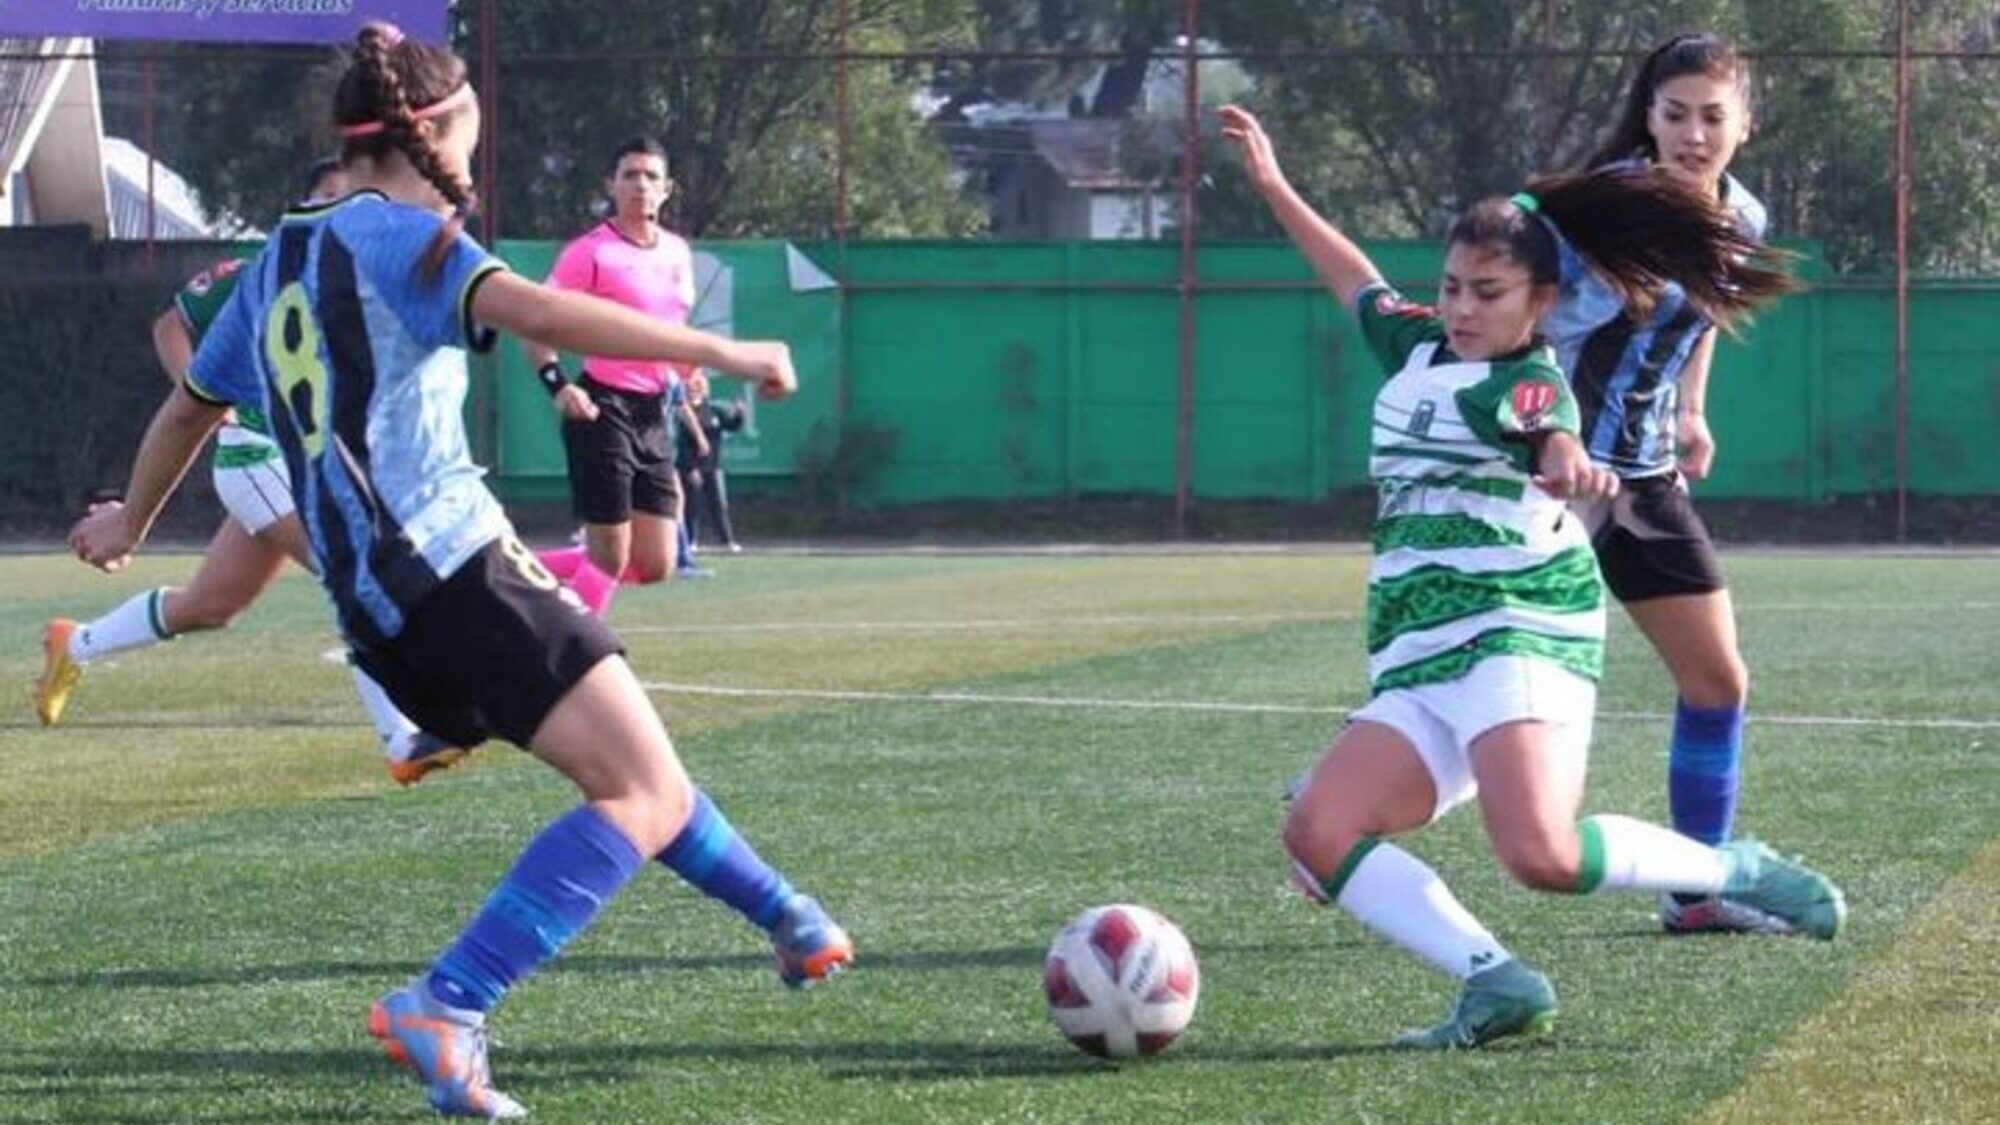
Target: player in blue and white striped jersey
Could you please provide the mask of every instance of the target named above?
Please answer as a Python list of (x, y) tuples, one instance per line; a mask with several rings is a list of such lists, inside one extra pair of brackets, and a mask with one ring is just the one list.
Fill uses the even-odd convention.
[(333, 117), (352, 196), (285, 216), (208, 335), (180, 394), (160, 410), (143, 441), (125, 506), (86, 517), (70, 535), (79, 556), (112, 566), (134, 549), (225, 404), (261, 406), (284, 455), (323, 584), (359, 661), (419, 725), (467, 747), (495, 735), (522, 746), (573, 781), (584, 801), (538, 833), (455, 941), (414, 981), (385, 995), (370, 1013), (369, 1031), (425, 1081), (433, 1108), (451, 1115), (517, 1120), (527, 1111), (492, 1084), (484, 1020), (513, 987), (554, 958), (654, 859), (769, 933), (784, 982), (799, 986), (840, 971), (853, 959), (852, 941), (818, 904), (763, 861), (687, 774), (617, 639), (520, 544), (468, 453), (463, 417), (468, 349), (490, 346), (488, 325), (586, 354), (693, 362), (754, 380), (772, 398), (792, 393), (797, 380), (784, 344), (734, 341), (640, 315), (592, 297), (553, 291), (513, 275), (462, 231), (474, 200), (469, 174), (481, 113), (462, 60), (448, 50), (407, 39), (387, 24), (362, 29), (335, 93)]
[[(1594, 462), (1618, 474), (1623, 485), (1618, 498), (1579, 505), (1609, 587), (1676, 680), (1678, 697), (1669, 755), (1669, 804), (1675, 829), (1715, 845), (1731, 837), (1738, 800), (1748, 673), (1738, 642), (1730, 595), (1708, 530), (1689, 499), (1688, 482), (1707, 476), (1716, 451), (1706, 418), (1707, 385), (1717, 336), (1713, 319), (1676, 284), (1668, 284), (1643, 307), (1572, 253), (1563, 258), (1558, 301), (1543, 320), (1579, 402), (1583, 434)], [(1650, 53), (1634, 77), (1618, 125), (1588, 166), (1664, 172), (1721, 207), (1747, 239), (1761, 243), (1769, 223), (1762, 203), (1726, 170), (1752, 126), (1749, 65), (1726, 39), (1701, 33), (1676, 36)], [(1716, 895), (1663, 897), (1660, 917), (1668, 932), (1790, 932), (1785, 922)], [(1641, 228), (1647, 215), (1626, 216)]]

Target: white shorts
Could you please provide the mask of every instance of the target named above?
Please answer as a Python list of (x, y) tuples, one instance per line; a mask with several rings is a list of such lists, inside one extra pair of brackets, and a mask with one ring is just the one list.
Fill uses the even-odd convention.
[(1370, 721), (1393, 728), (1411, 742), (1433, 780), (1438, 797), (1432, 821), (1476, 795), (1477, 787), (1470, 760), (1471, 745), (1480, 735), (1507, 723), (1534, 720), (1557, 727), (1553, 752), (1562, 759), (1561, 768), (1582, 775), (1593, 730), (1596, 684), (1545, 660), (1519, 656), (1499, 656), (1480, 661), (1468, 675), (1451, 681), (1386, 691), (1349, 716), (1349, 721)]
[(281, 460), (272, 459), (246, 466), (231, 468), (215, 467), (212, 472), (213, 486), (230, 517), (255, 536), (296, 510), (288, 477)]

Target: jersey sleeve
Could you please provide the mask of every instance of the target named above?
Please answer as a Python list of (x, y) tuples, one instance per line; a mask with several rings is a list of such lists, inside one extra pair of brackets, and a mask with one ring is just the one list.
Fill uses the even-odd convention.
[(570, 242), (561, 250), (545, 282), (548, 287), (561, 290), (589, 293), (592, 289), (595, 277), (594, 249), (587, 238), (579, 238)]
[(1404, 366), (1413, 350), (1424, 343), (1443, 341), (1443, 327), (1432, 308), (1410, 302), (1387, 283), (1377, 282), (1364, 287), (1356, 296), (1356, 313), (1363, 337), (1371, 351), (1386, 373), (1393, 374)]
[(1537, 357), (1511, 367), (1512, 378), (1504, 381), (1507, 392), (1496, 405), (1495, 416), (1498, 431), (1505, 437), (1523, 438), (1546, 433), (1564, 432), (1576, 435), (1580, 430), (1580, 410), (1567, 381), (1553, 362)]
[(194, 340), (198, 342), (227, 304), (236, 287), (237, 275), (244, 263), (242, 259), (228, 259), (214, 264), (189, 279), (173, 296), (171, 305)]
[(1547, 350), (1538, 350), (1521, 359), (1494, 363), (1494, 377), (1459, 393), (1460, 408), (1470, 428), (1490, 439), (1518, 441), (1540, 434), (1563, 432), (1577, 434), (1580, 429), (1580, 410), (1569, 384)]
[(1464, 422), (1484, 443), (1507, 452), (1510, 459), (1521, 471), (1533, 471), (1536, 446), (1528, 439), (1557, 432), (1580, 435), (1580, 414), (1576, 399), (1554, 358), (1546, 349), (1538, 349), (1522, 359), (1494, 363), (1492, 377), (1458, 392), (1456, 398)]
[(1728, 191), (1726, 202), (1739, 229), (1758, 242), (1767, 242), (1769, 231), (1769, 215), (1764, 203), (1731, 176), (1724, 180)]
[(448, 245), (441, 265), (433, 272), (422, 269), (423, 257), (445, 222), (440, 216), (405, 206), (379, 216), (385, 226), (356, 239), (355, 252), (376, 291), (403, 324), (411, 339), (426, 348), (461, 347), (481, 352), (491, 347), (494, 333), (474, 323), (470, 304), (479, 284), (507, 267), (462, 230)]
[(260, 407), (261, 403), (260, 377), (256, 354), (256, 312), (248, 290), (235, 286), (230, 297), (199, 336), (199, 344), (184, 382), (185, 389), (199, 400), (215, 405)]

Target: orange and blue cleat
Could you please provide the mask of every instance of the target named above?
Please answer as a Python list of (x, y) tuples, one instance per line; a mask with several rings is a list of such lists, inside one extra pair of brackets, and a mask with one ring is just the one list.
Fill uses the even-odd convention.
[(796, 894), (786, 902), (783, 915), (772, 936), (780, 978), (790, 988), (804, 988), (838, 975), (850, 966), (855, 956), (853, 943), (843, 928), (839, 926), (815, 899), (803, 894)]
[(472, 752), (468, 749), (456, 746), (426, 732), (418, 732), (406, 756), (399, 758), (392, 756), (387, 764), (390, 775), (398, 785), (407, 787), (421, 781), (432, 773), (452, 768), (462, 762)]
[(483, 1014), (449, 1008), (431, 998), (421, 978), (379, 1000), (370, 1011), (369, 1033), (382, 1042), (386, 1053), (394, 1061), (416, 1072), (428, 1087), (431, 1106), (442, 1115), (495, 1120), (521, 1120), (529, 1115), (525, 1107), (492, 1087)]

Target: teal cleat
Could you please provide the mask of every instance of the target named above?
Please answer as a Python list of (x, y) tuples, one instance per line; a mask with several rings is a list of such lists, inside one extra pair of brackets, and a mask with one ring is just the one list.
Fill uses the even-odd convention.
[(1510, 1035), (1540, 1036), (1551, 1032), (1558, 1009), (1554, 989), (1546, 977), (1515, 959), (1472, 976), (1450, 1017), (1433, 1027), (1411, 1031), (1397, 1037), (1394, 1046), (1425, 1050), (1473, 1049)]
[(493, 1120), (520, 1120), (529, 1116), (525, 1107), (492, 1087), (483, 1014), (454, 1010), (432, 1000), (422, 979), (379, 1000), (370, 1011), (369, 1030), (392, 1060), (416, 1072), (428, 1087), (432, 1106), (439, 1114)]
[(780, 977), (787, 987), (804, 988), (842, 973), (854, 960), (854, 946), (848, 935), (814, 898), (796, 893), (786, 902), (781, 920), (771, 933)]
[(1800, 860), (1784, 858), (1760, 842), (1746, 839), (1725, 844), (1721, 848), (1730, 870), (1722, 897), (1742, 903), (1789, 923), (1796, 931), (1821, 940), (1832, 940), (1841, 930), (1847, 913), (1843, 893), (1828, 878), (1808, 868)]
[(1669, 894), (1662, 896), (1659, 916), (1664, 932), (1674, 936), (1717, 934), (1758, 934), (1784, 936), (1797, 934), (1798, 930), (1789, 922), (1743, 902), (1716, 895), (1686, 898)]

